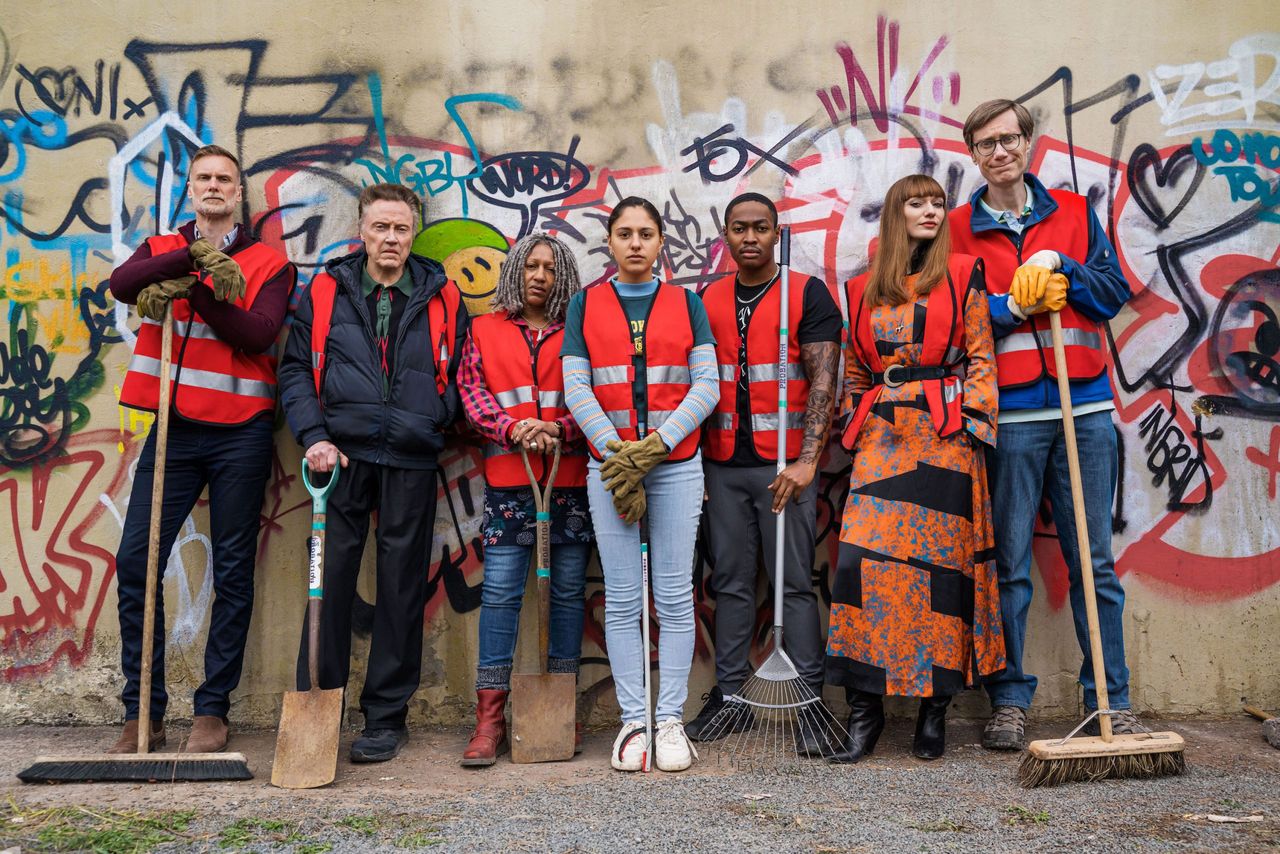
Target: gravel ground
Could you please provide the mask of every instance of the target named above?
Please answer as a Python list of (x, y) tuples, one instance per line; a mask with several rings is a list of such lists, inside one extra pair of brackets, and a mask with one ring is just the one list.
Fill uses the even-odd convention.
[[(458, 730), (418, 733), (398, 760), (379, 766), (354, 766), (341, 759), (335, 786), (308, 792), (285, 792), (269, 786), (273, 733), (237, 734), (233, 746), (246, 754), (257, 779), (238, 784), (22, 786), (11, 778), (0, 784), (0, 848), (18, 844), (25, 850), (73, 850), (102, 844), (100, 839), (73, 835), (76, 829), (160, 827), (159, 835), (107, 849), (176, 851), (234, 850), (320, 852), (429, 849), (433, 851), (811, 851), (1130, 851), (1280, 850), (1280, 752), (1266, 745), (1255, 722), (1195, 720), (1169, 725), (1187, 738), (1188, 774), (1157, 781), (1117, 781), (1024, 791), (1015, 784), (1016, 755), (991, 754), (978, 747), (979, 722), (952, 722), (948, 755), (939, 762), (923, 763), (908, 757), (910, 721), (892, 721), (874, 756), (853, 767), (806, 766), (801, 773), (740, 773), (708, 749), (694, 770), (680, 774), (622, 775), (606, 766), (612, 733), (592, 733), (584, 753), (573, 762), (517, 767), (504, 760), (491, 769), (467, 773), (455, 765), (466, 735)], [(37, 752), (91, 751), (112, 738), (113, 730), (22, 728), (0, 731), (0, 760), (15, 773)], [(1249, 823), (1213, 823), (1207, 815), (1262, 818)], [(1031, 736), (1048, 736), (1061, 724), (1038, 724)]]

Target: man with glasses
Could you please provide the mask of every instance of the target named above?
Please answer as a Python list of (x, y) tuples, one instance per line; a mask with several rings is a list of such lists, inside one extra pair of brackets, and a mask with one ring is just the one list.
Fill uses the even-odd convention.
[(1088, 709), (1097, 709), (1054, 359), (1046, 312), (1058, 312), (1062, 323), (1080, 459), (1105, 664), (1114, 732), (1131, 733), (1142, 729), (1130, 706), (1122, 627), (1124, 592), (1116, 576), (1111, 546), (1111, 513), (1118, 473), (1117, 437), (1110, 413), (1114, 410), (1102, 324), (1116, 315), (1131, 294), (1103, 228), (1083, 196), (1064, 190), (1048, 190), (1027, 168), (1035, 122), (1024, 106), (1009, 100), (992, 100), (975, 107), (962, 128), (966, 146), (987, 183), (951, 214), (953, 250), (983, 257), (996, 347), (999, 390), (998, 448), (989, 460), (992, 507), (1004, 631), (1007, 647), (1007, 670), (986, 682), (994, 710), (981, 740), (985, 748), (1015, 750), (1024, 747), (1024, 724), (1038, 680), (1022, 670), (1027, 615), (1033, 592), (1030, 571), (1033, 528), (1042, 493), (1048, 496), (1070, 578), (1070, 596), (1077, 638), (1084, 657), (1080, 674)]

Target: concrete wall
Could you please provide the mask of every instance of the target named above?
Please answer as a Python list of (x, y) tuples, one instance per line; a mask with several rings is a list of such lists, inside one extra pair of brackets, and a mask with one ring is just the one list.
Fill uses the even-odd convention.
[[(179, 16), (158, 3), (62, 4), (0, 0), (0, 257), (4, 306), (0, 350), (0, 721), (112, 721), (120, 716), (114, 555), (137, 453), (152, 419), (116, 406), (137, 323), (132, 311), (109, 297), (106, 277), (145, 237), (181, 221), (187, 149), (212, 140), (236, 150), (246, 166), (247, 218), (269, 243), (286, 249), (308, 282), (319, 263), (352, 245), (355, 195), (364, 183), (399, 180), (424, 197), (432, 223), (419, 239), (470, 287), (478, 311), (494, 279), (475, 259), (499, 261), (508, 240), (535, 226), (555, 229), (575, 245), (588, 282), (605, 275), (602, 220), (619, 196), (638, 192), (656, 201), (667, 219), (666, 273), (688, 286), (715, 277), (727, 263), (717, 232), (725, 201), (747, 186), (777, 194), (796, 233), (795, 267), (842, 281), (862, 268), (885, 188), (907, 171), (932, 171), (959, 200), (980, 178), (961, 147), (959, 127), (970, 107), (990, 96), (1022, 97), (1040, 120), (1034, 167), (1047, 183), (1086, 192), (1114, 237), (1137, 298), (1110, 326), (1124, 473), (1114, 518), (1116, 552), (1130, 599), (1125, 623), (1135, 705), (1162, 713), (1233, 712), (1243, 696), (1260, 705), (1280, 706), (1280, 501), (1279, 270), (1280, 22), (1269, 0), (1213, 6), (1193, 2), (916, 4), (738, 2), (613, 4), (555, 2), (295, 4), (225, 0)], [(477, 545), (481, 491), (476, 447), (450, 450), (433, 551), (423, 562), (431, 581), (423, 687), (414, 703), (415, 720), (457, 722), (469, 714), (481, 569)], [(300, 451), (282, 428), (263, 514), (256, 612), (234, 719), (268, 725), (290, 680), (302, 609), (307, 500), (296, 476)], [(165, 570), (174, 714), (189, 710), (211, 597), (207, 516), (197, 508)], [(1039, 710), (1075, 712), (1078, 657), (1057, 546), (1049, 530), (1036, 544), (1038, 596), (1032, 612), (1031, 669), (1042, 677)], [(593, 573), (582, 684), (603, 716), (613, 699), (602, 641), (603, 593)], [(832, 453), (825, 466), (816, 582), (826, 597), (847, 459)], [(712, 681), (711, 600), (702, 561), (696, 570), (699, 634), (689, 713)]]

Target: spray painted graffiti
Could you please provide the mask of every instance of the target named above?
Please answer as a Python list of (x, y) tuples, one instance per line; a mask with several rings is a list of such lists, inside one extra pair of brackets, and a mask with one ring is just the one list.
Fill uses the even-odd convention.
[[(881, 15), (873, 38), (821, 45), (822, 72), (797, 80), (785, 56), (767, 57), (768, 85), (792, 98), (786, 109), (761, 111), (726, 80), (710, 111), (686, 111), (681, 96), (716, 76), (682, 84), (690, 58), (592, 69), (569, 57), (551, 57), (544, 66), (473, 66), (449, 79), (426, 72), (420, 89), (396, 69), (354, 65), (331, 71), (283, 56), (266, 40), (132, 42), (84, 61), (7, 54), (0, 66), (0, 255), (5, 331), (0, 337), (0, 493), (9, 496), (16, 558), (5, 552), (0, 616), (6, 680), (46, 673), (55, 661), (83, 662), (111, 576), (117, 530), (100, 517), (123, 512), (131, 461), (150, 422), (117, 410), (111, 391), (119, 383), (137, 324), (130, 307), (110, 301), (104, 279), (149, 234), (170, 230), (191, 215), (183, 190), (191, 150), (215, 139), (238, 153), (249, 188), (242, 217), (262, 240), (284, 250), (300, 267), (299, 293), (323, 264), (354, 247), (354, 197), (370, 182), (400, 181), (424, 198), (429, 212), (413, 250), (440, 261), (463, 290), (471, 313), (485, 312), (510, 241), (539, 228), (553, 231), (574, 246), (587, 283), (610, 275), (603, 224), (615, 202), (632, 193), (653, 199), (664, 219), (663, 276), (691, 288), (723, 275), (731, 264), (719, 235), (725, 204), (746, 186), (770, 188), (794, 234), (793, 265), (837, 283), (865, 269), (886, 187), (910, 170), (933, 174), (954, 202), (967, 198), (981, 180), (960, 138), (963, 57), (951, 36), (928, 34), (914, 58), (902, 52), (906, 25)], [(1280, 456), (1280, 128), (1280, 34), (1260, 33), (1234, 40), (1223, 57), (1137, 68), (1095, 91), (1083, 91), (1069, 66), (1009, 84), (1049, 131), (1037, 139), (1030, 163), (1045, 184), (1085, 193), (1112, 237), (1136, 298), (1109, 328), (1124, 472), (1113, 516), (1119, 570), (1207, 600), (1241, 598), (1280, 584), (1280, 514), (1275, 513)], [(443, 457), (436, 536), (427, 564), (430, 616), (477, 609), (482, 566), (479, 532), (483, 483), (479, 443), (463, 435)], [(259, 559), (297, 551), (307, 507), (283, 433), (263, 514)], [(827, 601), (848, 464), (843, 453), (828, 451), (820, 486), (819, 547), (813, 581)], [(634, 107), (640, 93), (656, 97), (656, 114), (635, 117), (626, 166), (588, 156), (614, 146), (577, 129)], [(182, 580), (173, 640), (190, 639), (208, 608), (209, 572), (171, 561), (167, 576)], [(1034, 549), (1052, 608), (1066, 604), (1066, 576), (1051, 527), (1043, 526)], [(515, 84), (531, 75), (598, 76), (597, 90), (533, 98)], [(699, 657), (709, 658), (713, 600), (705, 554), (695, 566)], [(602, 596), (596, 578), (588, 604), (586, 662), (603, 662)], [(1110, 138), (1078, 138), (1083, 119), (1110, 127)], [(1158, 128), (1159, 138), (1137, 138), (1135, 117)], [(771, 616), (765, 601), (758, 614), (761, 644)], [(182, 534), (208, 546), (194, 519)]]

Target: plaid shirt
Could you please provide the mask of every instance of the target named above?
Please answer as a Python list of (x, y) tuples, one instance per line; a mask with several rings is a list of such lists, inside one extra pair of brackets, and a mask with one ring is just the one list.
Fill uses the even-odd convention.
[[(459, 372), (459, 386), (467, 420), (486, 440), (509, 447), (508, 434), (516, 419), (509, 415), (485, 384), (480, 351), (469, 335), (464, 346)], [(523, 317), (514, 317), (514, 321), (531, 344), (535, 344), (543, 337), (563, 328), (563, 321), (550, 323), (544, 330), (535, 330), (529, 327)], [(561, 439), (565, 450), (581, 441), (581, 433), (571, 415), (556, 419), (562, 430)]]

